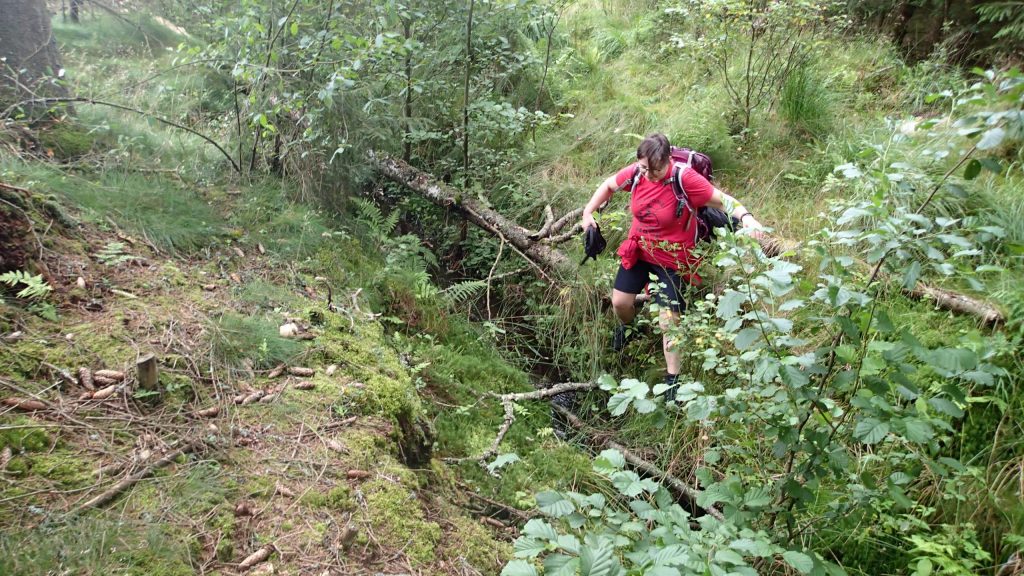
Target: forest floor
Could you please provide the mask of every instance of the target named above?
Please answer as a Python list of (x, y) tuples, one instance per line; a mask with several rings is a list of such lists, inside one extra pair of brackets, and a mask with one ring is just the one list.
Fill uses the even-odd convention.
[[(386, 342), (373, 314), (360, 309), (358, 293), (348, 293), (328, 310), (326, 290), (312, 281), (310, 271), (282, 265), (271, 244), (251, 243), (243, 235), (196, 258), (174, 257), (144, 239), (122, 232), (117, 226), (65, 228), (32, 209), (20, 212), (33, 220), (32, 237), (20, 244), (41, 253), (39, 268), (52, 286), (59, 319), (56, 323), (6, 306), (1, 313), (0, 382), (6, 404), (0, 411), (0, 506), (2, 573), (258, 574), (463, 574), (496, 573), (508, 557), (515, 530), (457, 506), (472, 504), (443, 466), (429, 460), (429, 433), (406, 364)], [(227, 320), (260, 305), (238, 296), (253, 285), (278, 286), (276, 305), (304, 313), (292, 317), (299, 340), (244, 336), (261, 328)], [(149, 353), (158, 357), (162, 398), (139, 389), (135, 362)], [(265, 360), (226, 365), (224, 347), (255, 346), (263, 353), (236, 355)], [(268, 362), (280, 345), (292, 345), (286, 362)], [(116, 370), (108, 390), (100, 370)], [(227, 194), (217, 202), (234, 203)]]

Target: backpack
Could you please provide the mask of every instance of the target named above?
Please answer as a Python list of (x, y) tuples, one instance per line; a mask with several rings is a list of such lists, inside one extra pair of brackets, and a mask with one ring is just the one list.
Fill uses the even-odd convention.
[[(671, 146), (670, 157), (675, 163), (671, 180), (673, 191), (677, 199), (676, 218), (680, 216), (684, 207), (688, 209), (687, 218), (684, 224), (684, 229), (689, 229), (691, 216), (696, 212), (696, 226), (695, 243), (711, 241), (715, 238), (715, 229), (724, 227), (734, 232), (739, 226), (739, 220), (716, 208), (705, 206), (693, 211), (681, 179), (683, 171), (688, 168), (695, 170), (710, 182), (713, 182), (712, 160), (706, 154), (686, 148)], [(640, 171), (638, 167), (631, 178), (626, 180), (619, 189), (630, 188), (630, 193), (634, 192), (639, 179)]]

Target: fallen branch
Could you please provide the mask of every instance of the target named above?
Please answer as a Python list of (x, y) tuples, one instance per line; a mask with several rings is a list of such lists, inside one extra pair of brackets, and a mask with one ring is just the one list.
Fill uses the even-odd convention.
[[(668, 489), (674, 491), (678, 496), (687, 500), (692, 510), (700, 510), (723, 522), (724, 518), (721, 512), (713, 508), (702, 508), (696, 503), (701, 494), (699, 490), (694, 489), (681, 480), (635, 454), (621, 444), (601, 436), (588, 436), (594, 446), (598, 448), (611, 448), (620, 452), (628, 464), (650, 476), (656, 478), (665, 484)], [(588, 426), (572, 412), (564, 407), (552, 404), (552, 408), (565, 418), (576, 430), (581, 432)]]
[(499, 399), (504, 409), (505, 417), (496, 437), (489, 448), (481, 455), (457, 458), (445, 458), (444, 462), (456, 464), (467, 461), (477, 461), (482, 466), (486, 466), (487, 460), (497, 455), (499, 447), (515, 420), (514, 405), (515, 401), (544, 399), (563, 393), (582, 390), (591, 390), (599, 385), (595, 382), (586, 382), (582, 383), (563, 383), (531, 392), (499, 395), (492, 393), (488, 395)]
[(904, 290), (905, 294), (916, 299), (923, 299), (930, 298), (934, 300), (936, 307), (958, 313), (977, 316), (985, 326), (996, 326), (1005, 323), (1005, 318), (1001, 312), (989, 304), (966, 295), (939, 288), (933, 287), (919, 283), (911, 290)]
[(143, 479), (149, 476), (159, 469), (171, 463), (180, 456), (193, 452), (204, 445), (202, 441), (198, 440), (189, 443), (175, 451), (171, 452), (144, 468), (124, 478), (102, 493), (77, 506), (67, 514), (67, 518), (74, 517), (86, 510), (96, 507), (101, 507), (113, 500), (124, 491)]
[(572, 271), (572, 261), (564, 254), (557, 250), (534, 241), (530, 237), (530, 232), (499, 213), (426, 173), (413, 167), (401, 160), (369, 151), (368, 158), (384, 176), (422, 195), (439, 206), (446, 207), (455, 207), (464, 213), (469, 221), (493, 233), (498, 230), (513, 249), (526, 256), (528, 260), (539, 265), (546, 270), (567, 273)]

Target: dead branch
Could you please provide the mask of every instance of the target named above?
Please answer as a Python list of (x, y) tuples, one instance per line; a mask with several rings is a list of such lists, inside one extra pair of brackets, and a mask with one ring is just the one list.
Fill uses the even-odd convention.
[(77, 506), (67, 514), (67, 518), (74, 517), (84, 511), (94, 507), (100, 507), (110, 502), (123, 492), (139, 481), (149, 476), (159, 469), (171, 463), (180, 456), (195, 451), (205, 444), (200, 440), (189, 443), (178, 449), (167, 454), (146, 467), (124, 478), (102, 493)]
[(534, 240), (548, 236), (551, 232), (551, 227), (555, 221), (552, 209), (550, 205), (545, 205), (544, 212), (544, 223), (540, 229), (537, 232), (529, 234), (529, 237)]
[[(724, 517), (721, 512), (713, 508), (702, 508), (696, 504), (701, 492), (691, 487), (681, 480), (635, 454), (624, 446), (603, 436), (597, 435), (588, 435), (589, 442), (597, 448), (609, 448), (619, 451), (632, 467), (658, 479), (665, 484), (680, 497), (687, 500), (693, 510), (702, 510), (720, 521), (724, 521)], [(563, 416), (576, 430), (581, 432), (587, 428), (586, 424), (572, 412), (564, 407), (552, 404), (553, 409)]]
[(571, 271), (572, 261), (560, 251), (533, 241), (530, 237), (530, 232), (494, 210), (423, 172), (398, 159), (370, 151), (368, 155), (369, 159), (384, 176), (422, 195), (439, 206), (446, 207), (455, 207), (464, 213), (468, 220), (490, 232), (498, 231), (509, 243), (513, 249), (521, 253), (530, 261), (539, 265), (546, 270), (567, 273)]
[(934, 300), (937, 308), (951, 311), (956, 313), (973, 315), (979, 318), (985, 326), (994, 326), (1004, 324), (1005, 318), (1001, 312), (989, 304), (966, 295), (919, 283), (911, 290), (904, 290), (904, 293), (913, 298), (922, 300), (930, 298)]
[(546, 388), (525, 393), (513, 393), (501, 395), (490, 393), (489, 395), (499, 399), (504, 409), (504, 420), (498, 431), (496, 437), (489, 448), (481, 455), (457, 458), (445, 458), (444, 462), (456, 464), (467, 461), (477, 461), (482, 466), (486, 467), (487, 460), (497, 455), (501, 443), (516, 419), (514, 411), (514, 402), (524, 400), (532, 400), (548, 398), (563, 393), (581, 390), (591, 390), (599, 385), (595, 382), (585, 382), (583, 383), (562, 383)]

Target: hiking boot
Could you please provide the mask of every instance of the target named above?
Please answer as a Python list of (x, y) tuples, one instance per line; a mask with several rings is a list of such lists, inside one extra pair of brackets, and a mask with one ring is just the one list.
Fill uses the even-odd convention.
[(677, 382), (678, 378), (678, 374), (666, 374), (665, 383), (669, 388), (665, 390), (662, 394), (664, 401), (667, 403), (671, 401), (673, 402), (676, 400), (676, 396), (679, 386)]
[(613, 351), (620, 352), (632, 341), (637, 337), (637, 331), (634, 325), (619, 324), (614, 331), (611, 344)]

